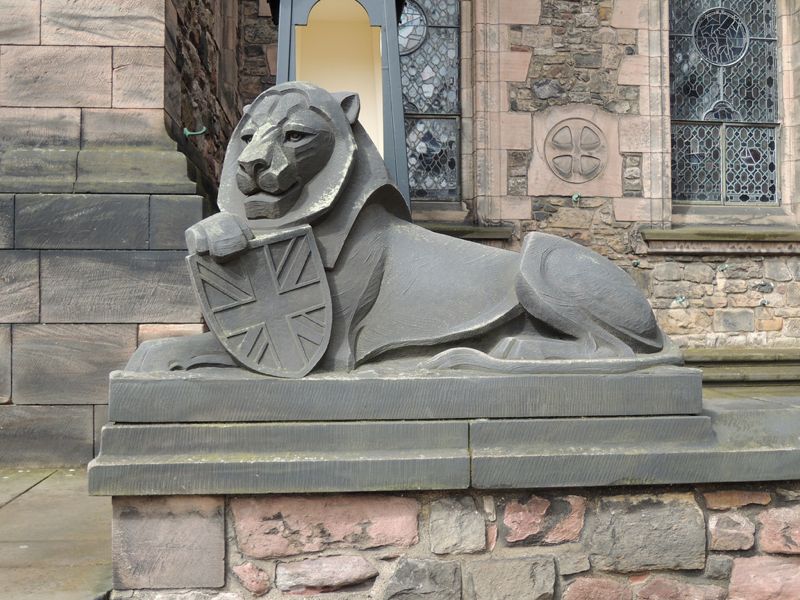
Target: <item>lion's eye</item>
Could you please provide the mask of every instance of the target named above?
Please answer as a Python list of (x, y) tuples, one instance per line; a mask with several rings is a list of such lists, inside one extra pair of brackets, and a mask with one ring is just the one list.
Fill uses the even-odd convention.
[(253, 134), (251, 133), (246, 133), (241, 136), (242, 141), (246, 143), (250, 143), (251, 142), (253, 138)]
[(292, 130), (285, 133), (285, 141), (290, 142), (297, 142), (305, 138), (308, 134), (298, 131)]

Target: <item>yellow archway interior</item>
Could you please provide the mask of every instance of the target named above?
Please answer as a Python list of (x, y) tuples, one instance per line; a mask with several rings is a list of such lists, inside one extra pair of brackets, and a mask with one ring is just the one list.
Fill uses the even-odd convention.
[(321, 0), (311, 9), (307, 26), (296, 26), (295, 37), (295, 71), (297, 80), (308, 81), (334, 92), (341, 91), (358, 92), (361, 102), (361, 110), (359, 120), (383, 155), (383, 117), (381, 35), (380, 27), (371, 27), (367, 13), (360, 3), (355, 0)]

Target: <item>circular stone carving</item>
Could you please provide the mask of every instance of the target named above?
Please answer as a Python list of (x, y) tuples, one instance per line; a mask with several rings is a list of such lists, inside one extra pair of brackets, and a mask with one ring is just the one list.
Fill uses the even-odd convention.
[(732, 11), (721, 8), (715, 8), (707, 11), (699, 16), (694, 25), (693, 35), (695, 46), (705, 59), (717, 66), (728, 66), (736, 63), (743, 58), (749, 48), (750, 34), (748, 28), (740, 16)]
[(425, 39), (427, 32), (427, 20), (423, 9), (415, 2), (408, 0), (401, 14), (398, 26), (398, 33), (400, 52), (401, 55), (410, 54), (422, 45)]
[(579, 184), (588, 182), (599, 176), (604, 170), (608, 160), (608, 146), (605, 135), (599, 128), (589, 121), (578, 118), (570, 118), (559, 123), (549, 131), (545, 144), (545, 157), (548, 165), (555, 175), (566, 182)]

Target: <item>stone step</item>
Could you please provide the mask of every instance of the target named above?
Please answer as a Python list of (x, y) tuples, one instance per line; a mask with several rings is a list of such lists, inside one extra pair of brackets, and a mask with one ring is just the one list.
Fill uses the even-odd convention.
[(702, 411), (702, 384), (700, 371), (679, 367), (665, 366), (623, 374), (604, 375), (504, 375), (459, 371), (392, 373), (382, 376), (369, 371), (346, 374), (314, 374), (302, 379), (265, 378), (239, 369), (206, 368), (185, 372), (138, 372), (130, 370), (112, 373), (110, 381), (110, 420), (120, 423), (244, 422), (475, 419), (639, 416), (666, 415), (696, 415)]

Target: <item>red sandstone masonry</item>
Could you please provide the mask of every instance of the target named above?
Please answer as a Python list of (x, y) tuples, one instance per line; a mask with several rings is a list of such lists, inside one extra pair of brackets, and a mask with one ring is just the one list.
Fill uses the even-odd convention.
[(239, 549), (245, 554), (254, 558), (281, 557), (320, 551), (329, 547), (366, 549), (384, 546), (410, 547), (418, 542), (418, 515), (420, 506), (417, 500), (398, 497), (365, 495), (361, 496), (330, 496), (312, 497), (280, 496), (235, 498), (230, 502)]
[[(800, 600), (800, 557), (764, 554), (795, 551), (792, 540), (800, 511), (800, 485), (788, 482), (755, 499), (770, 502), (770, 509), (744, 500), (743, 492), (722, 489), (701, 492), (712, 499), (729, 498), (714, 506), (745, 503), (734, 509), (702, 511), (698, 490), (639, 489), (640, 495), (619, 495), (619, 490), (583, 490), (581, 495), (553, 495), (546, 491), (415, 493), (406, 497), (374, 494), (294, 495), (227, 498), (233, 535), (227, 541), (227, 576), (218, 592), (207, 591), (209, 572), (222, 572), (215, 566), (209, 570), (209, 549), (224, 542), (217, 499), (208, 497), (164, 499), (115, 499), (115, 528), (147, 543), (115, 547), (115, 569), (128, 564), (131, 576), (150, 578), (149, 590), (134, 591), (133, 600), (175, 599), (194, 594), (203, 600), (275, 600), (295, 594), (322, 594), (335, 590), (354, 599), (407, 600), (497, 600), (487, 589), (514, 590), (512, 600), (527, 600), (533, 582), (548, 600)], [(441, 531), (431, 526), (432, 508), (451, 504), (474, 518), (467, 499), (477, 500), (488, 543), (483, 550), (463, 554), (468, 532), (452, 528)], [(723, 528), (736, 542), (743, 533), (752, 546), (749, 523), (761, 523), (759, 544), (746, 552), (757, 555), (744, 557), (736, 550), (716, 550), (695, 542)], [(446, 553), (434, 554), (435, 537), (441, 533), (450, 539)], [(125, 586), (144, 588), (141, 582), (125, 580)], [(569, 543), (552, 544), (553, 539), (569, 538)], [(503, 535), (494, 541), (498, 525)], [(156, 587), (173, 588), (156, 594)], [(166, 578), (180, 576), (183, 584)], [(455, 588), (463, 583), (463, 597)], [(769, 545), (780, 535), (781, 544)]]

